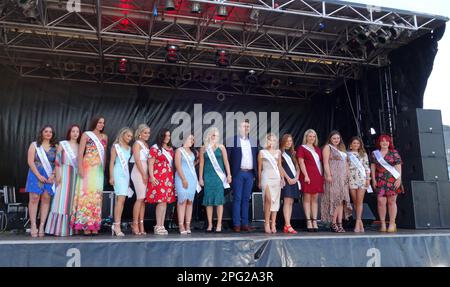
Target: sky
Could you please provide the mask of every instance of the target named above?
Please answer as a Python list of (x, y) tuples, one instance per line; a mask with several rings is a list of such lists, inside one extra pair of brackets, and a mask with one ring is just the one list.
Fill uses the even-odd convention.
[[(448, 82), (450, 79), (450, 21), (448, 21), (445, 34), (438, 44), (438, 52), (435, 59), (433, 70), (428, 80), (427, 87), (424, 96), (424, 109), (440, 109), (442, 113), (443, 124), (450, 125), (450, 92), (448, 88)], [(413, 11), (436, 15), (445, 16), (450, 18), (450, 1), (448, 0), (389, 0), (352, 0), (350, 2), (367, 4), (386, 7)]]

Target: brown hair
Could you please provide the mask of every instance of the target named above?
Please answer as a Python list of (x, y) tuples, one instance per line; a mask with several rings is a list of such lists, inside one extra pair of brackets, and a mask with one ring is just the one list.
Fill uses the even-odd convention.
[[(289, 138), (291, 138), (293, 142), (293, 138), (291, 134), (284, 134), (281, 139), (280, 142), (280, 149), (282, 153), (284, 150), (284, 148)], [(289, 149), (289, 152), (293, 162), (294, 162), (295, 165), (297, 165), (297, 161), (296, 154), (294, 147), (294, 141), (292, 145)], [(281, 159), (284, 160), (284, 158)]]
[(363, 157), (367, 154), (365, 149), (364, 146), (363, 142), (361, 138), (357, 136), (353, 136), (355, 137), (352, 137), (349, 143), (349, 149), (351, 149), (351, 146), (354, 140), (358, 141), (360, 143), (360, 147), (358, 151), (359, 155), (362, 157)]
[[(89, 127), (89, 131), (91, 131), (95, 130), (96, 127), (100, 119), (104, 119), (104, 120), (106, 119), (102, 116), (97, 116), (99, 117), (96, 117), (92, 119)], [(103, 133), (106, 125), (106, 123), (103, 128), (100, 132)]]
[(346, 152), (346, 148), (341, 135), (338, 130), (332, 130), (329, 135), (327, 140), (327, 144), (331, 144), (332, 146), (331, 139), (334, 135), (339, 135), (340, 137), (340, 142), (338, 146), (338, 149), (343, 152)]

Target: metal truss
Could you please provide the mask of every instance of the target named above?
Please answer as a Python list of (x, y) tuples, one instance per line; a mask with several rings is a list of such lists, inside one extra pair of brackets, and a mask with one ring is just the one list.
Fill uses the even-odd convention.
[[(164, 11), (163, 1), (151, 0), (122, 1), (104, 0), (81, 0), (81, 11), (66, 11), (67, 1), (41, 1), (39, 17), (32, 22), (26, 20), (14, 1), (9, 0), (9, 6), (0, 13), (0, 56), (4, 59), (3, 64), (12, 67), (24, 77), (41, 77), (102, 83), (109, 83), (224, 93), (231, 95), (249, 95), (306, 99), (336, 85), (343, 78), (356, 79), (360, 67), (367, 65), (377, 67), (387, 65), (386, 55), (394, 49), (411, 41), (445, 22), (445, 18), (427, 16), (401, 11), (385, 10), (343, 2), (294, 0), (284, 1), (227, 1), (195, 0), (203, 4), (202, 14), (191, 14), (190, 1), (180, 0), (178, 9), (172, 13)], [(358, 37), (363, 33), (381, 35), (397, 34), (382, 45), (376, 44), (368, 51)], [(217, 49), (225, 49), (229, 54), (230, 66), (220, 68), (214, 63)], [(166, 47), (169, 43), (179, 46), (179, 60), (175, 64), (166, 62)], [(127, 74), (118, 74), (116, 62), (121, 58), (126, 58), (130, 63)], [(216, 5), (225, 5), (230, 7), (227, 18), (217, 19)], [(257, 82), (249, 83), (246, 79), (246, 73), (252, 69), (258, 78)], [(356, 42), (362, 46), (355, 49)]]

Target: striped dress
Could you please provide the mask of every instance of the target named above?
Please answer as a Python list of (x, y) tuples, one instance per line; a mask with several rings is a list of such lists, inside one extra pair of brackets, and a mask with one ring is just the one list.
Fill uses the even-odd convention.
[(55, 195), (52, 204), (48, 220), (45, 229), (45, 233), (57, 236), (67, 236), (72, 235), (72, 229), (70, 226), (70, 214), (72, 207), (76, 187), (77, 175), (77, 169), (71, 165), (68, 157), (63, 148), (62, 150), (58, 152), (55, 162), (56, 168), (60, 168), (61, 174), (61, 183), (57, 186)]

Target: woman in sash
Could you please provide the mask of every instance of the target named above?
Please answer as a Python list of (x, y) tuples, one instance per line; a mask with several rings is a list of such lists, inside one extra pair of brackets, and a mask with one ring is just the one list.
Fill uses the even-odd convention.
[[(54, 129), (49, 125), (43, 127), (40, 131), (36, 141), (30, 144), (28, 151), (27, 159), (29, 167), (25, 189), (29, 194), (29, 206), (28, 204), (31, 227), (31, 236), (34, 237), (40, 236), (41, 237), (45, 235), (45, 224), (49, 211), (51, 197), (54, 195), (55, 171), (55, 162), (57, 150), (56, 137)], [(40, 222), (39, 229), (37, 228), (36, 219), (39, 202), (40, 200)]]
[(132, 233), (136, 235), (145, 235), (144, 223), (145, 207), (144, 200), (146, 195), (148, 180), (148, 167), (149, 149), (148, 142), (150, 135), (150, 127), (145, 124), (140, 124), (135, 133), (135, 142), (132, 149), (133, 153), (130, 162), (134, 163), (131, 174), (131, 179), (133, 183), (136, 194), (136, 201), (133, 208), (133, 216)]
[(129, 196), (130, 175), (128, 165), (131, 154), (131, 150), (130, 143), (133, 137), (133, 132), (130, 128), (126, 127), (120, 130), (115, 140), (111, 149), (111, 155), (109, 169), (110, 178), (109, 182), (114, 188), (114, 192), (116, 196), (114, 211), (114, 222), (112, 228), (112, 235), (120, 236), (124, 236), (120, 226), (123, 209), (126, 197)]
[(352, 213), (352, 208), (350, 203), (349, 188), (348, 184), (349, 178), (349, 170), (348, 157), (346, 152), (346, 148), (338, 131), (332, 131), (328, 137), (327, 143), (323, 149), (323, 162), (326, 182), (325, 183), (325, 191), (321, 199), (321, 218), (323, 222), (330, 223), (331, 221), (331, 231), (341, 233), (345, 232), (342, 223), (343, 218), (348, 219)]
[(280, 201), (281, 189), (284, 185), (284, 178), (282, 177), (281, 152), (277, 147), (278, 138), (270, 132), (266, 137), (265, 148), (258, 153), (258, 177), (259, 181), (258, 188), (262, 190), (263, 196), (264, 216), (265, 220), (264, 225), (266, 233), (276, 233), (276, 216), (280, 206)]
[(157, 143), (150, 148), (149, 167), (149, 179), (148, 190), (146, 196), (146, 203), (156, 203), (156, 224), (154, 227), (154, 233), (158, 235), (165, 235), (169, 232), (164, 228), (164, 223), (167, 205), (175, 201), (174, 178), (174, 174), (173, 161), (174, 153), (172, 148), (170, 131), (165, 128), (159, 131), (157, 139)]
[(368, 156), (366, 152), (361, 138), (357, 137), (353, 137), (350, 142), (349, 153), (348, 151), (349, 159), (349, 163), (350, 175), (349, 180), (350, 192), (352, 200), (354, 204), (356, 216), (356, 220), (355, 225), (354, 232), (364, 232), (364, 228), (362, 220), (362, 216), (364, 196), (366, 191), (370, 185), (370, 169), (369, 167)]
[(70, 214), (72, 209), (73, 201), (76, 189), (76, 182), (78, 174), (77, 163), (78, 149), (81, 131), (79, 125), (72, 125), (67, 132), (66, 139), (65, 141), (60, 142), (57, 152), (57, 156), (55, 161), (56, 169), (56, 181), (57, 189), (52, 203), (51, 210), (46, 226), (45, 233), (57, 236), (68, 236), (73, 234), (73, 230), (70, 226)]
[(108, 139), (107, 135), (104, 133), (105, 121), (104, 117), (97, 117), (92, 120), (89, 131), (83, 133), (80, 142), (78, 153), (78, 171), (77, 186), (71, 218), (71, 225), (74, 230), (83, 230), (84, 235), (96, 235), (100, 229), (101, 225), (101, 216), (104, 181), (104, 171), (106, 159), (106, 150)]
[(232, 179), (226, 150), (219, 140), (219, 132), (217, 128), (211, 127), (205, 137), (204, 146), (201, 147), (200, 152), (199, 184), (204, 187), (204, 191), (203, 204), (206, 208), (208, 224), (206, 232), (213, 232), (213, 209), (216, 205), (217, 217), (217, 223), (215, 232), (220, 233), (222, 230), (222, 225), (223, 205), (225, 201), (224, 194), (224, 188), (229, 188)]
[(182, 147), (177, 149), (175, 155), (175, 165), (176, 169), (175, 178), (175, 187), (177, 194), (177, 212), (180, 234), (191, 234), (190, 224), (192, 213), (193, 202), (196, 191), (200, 193), (200, 189), (195, 168), (195, 160), (196, 156), (192, 149), (194, 142), (194, 135), (189, 135), (184, 142)]
[(282, 137), (280, 145), (282, 156), (282, 170), (283, 176), (285, 180), (285, 185), (281, 191), (281, 195), (283, 199), (283, 212), (285, 223), (283, 230), (284, 233), (289, 233), (294, 234), (298, 233), (291, 226), (290, 219), (291, 221), (292, 207), (295, 199), (299, 199), (300, 191), (300, 181), (299, 183), (300, 169), (297, 160), (293, 142), (293, 138), (291, 134), (286, 134)]
[[(388, 135), (380, 135), (376, 145), (378, 149), (372, 152), (371, 159), (371, 164), (372, 184), (378, 195), (378, 211), (381, 224), (380, 232), (396, 232), (397, 230), (395, 221), (397, 213), (397, 207), (396, 203), (397, 195), (402, 192), (401, 178), (402, 168), (401, 169), (402, 161), (400, 155), (395, 149), (391, 137)], [(386, 230), (386, 203), (388, 207), (389, 217), (389, 228)]]
[(321, 151), (318, 147), (318, 138), (316, 132), (312, 129), (308, 129), (304, 134), (302, 145), (297, 150), (296, 154), (299, 164), (301, 172), (300, 179), (303, 195), (303, 206), (307, 223), (307, 228), (308, 232), (317, 232), (318, 230), (317, 220), (318, 212), (318, 194), (325, 192), (323, 188), (324, 182), (322, 172), (322, 155)]

